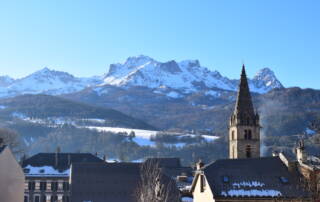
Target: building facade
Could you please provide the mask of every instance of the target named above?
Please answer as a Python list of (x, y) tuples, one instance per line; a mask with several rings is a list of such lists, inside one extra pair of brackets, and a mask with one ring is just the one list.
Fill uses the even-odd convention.
[(229, 125), (229, 159), (246, 158), (255, 158), (260, 157), (260, 130), (259, 115), (255, 112), (252, 101), (248, 83), (245, 70), (245, 66), (243, 64), (237, 99), (234, 111), (230, 118)]
[(70, 175), (71, 165), (74, 163), (84, 163), (89, 162), (96, 163), (103, 162), (103, 160), (94, 155), (87, 153), (63, 153), (57, 152), (55, 153), (40, 153), (33, 156), (27, 159), (22, 162), (22, 167), (26, 177), (24, 185), (24, 202), (70, 202)]

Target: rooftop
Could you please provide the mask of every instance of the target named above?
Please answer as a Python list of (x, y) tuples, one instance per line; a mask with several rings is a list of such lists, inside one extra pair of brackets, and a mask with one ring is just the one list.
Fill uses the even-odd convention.
[(232, 159), (218, 160), (204, 167), (203, 170), (210, 186), (213, 190), (215, 196), (220, 197), (285, 197), (289, 198), (302, 197), (309, 197), (308, 192), (299, 187), (299, 174), (295, 172), (289, 172), (287, 168), (283, 163), (279, 157), (262, 157), (264, 158), (241, 159)]

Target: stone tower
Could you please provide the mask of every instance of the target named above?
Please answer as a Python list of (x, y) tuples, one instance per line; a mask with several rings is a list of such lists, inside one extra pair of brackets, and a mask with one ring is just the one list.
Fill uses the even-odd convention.
[(245, 70), (245, 66), (243, 64), (238, 94), (236, 103), (234, 111), (230, 118), (229, 127), (229, 159), (246, 158), (256, 158), (260, 157), (260, 132), (259, 115), (255, 111), (252, 102), (249, 88)]

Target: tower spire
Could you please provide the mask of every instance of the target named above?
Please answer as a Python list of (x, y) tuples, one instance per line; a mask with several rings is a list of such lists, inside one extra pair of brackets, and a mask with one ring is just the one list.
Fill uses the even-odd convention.
[(238, 158), (255, 158), (260, 157), (260, 132), (259, 115), (255, 113), (252, 101), (247, 78), (245, 69), (245, 65), (243, 65), (241, 75), (238, 92), (237, 99), (234, 111), (230, 118), (229, 127), (229, 158), (233, 159)]
[(235, 115), (239, 118), (241, 119), (245, 119), (249, 118), (251, 119), (255, 117), (254, 107), (253, 106), (250, 92), (247, 78), (246, 73), (245, 66), (243, 63), (241, 77), (239, 87), (236, 104), (234, 114)]

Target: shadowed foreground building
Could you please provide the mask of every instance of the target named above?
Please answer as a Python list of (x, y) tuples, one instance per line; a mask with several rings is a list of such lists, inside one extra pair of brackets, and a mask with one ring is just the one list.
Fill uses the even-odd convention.
[[(159, 167), (161, 172), (166, 176), (166, 179), (171, 179), (173, 183), (178, 184), (178, 187), (174, 186), (179, 193), (178, 189), (191, 184), (183, 180), (176, 180), (178, 176), (182, 173), (186, 176), (191, 174), (191, 168), (186, 167), (182, 167), (178, 158), (152, 158), (140, 163), (76, 163), (72, 164), (71, 173), (71, 202), (81, 202), (85, 201), (89, 202), (137, 202), (139, 187), (142, 178), (141, 169), (142, 165), (150, 163)], [(155, 189), (153, 193), (157, 193)]]
[(108, 201), (117, 202), (135, 202), (136, 194), (135, 196), (135, 191), (138, 186), (140, 178), (140, 163), (76, 163), (72, 165), (71, 173), (71, 202), (81, 202), (85, 201), (96, 202), (104, 202)]
[(2, 139), (0, 139), (0, 201), (3, 202), (22, 202), (23, 200), (24, 184), (24, 175), (22, 170), (20, 166), (11, 152), (11, 151), (8, 146), (2, 145)]

